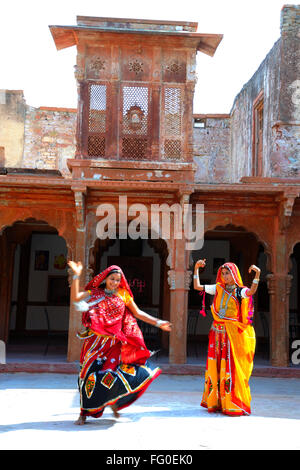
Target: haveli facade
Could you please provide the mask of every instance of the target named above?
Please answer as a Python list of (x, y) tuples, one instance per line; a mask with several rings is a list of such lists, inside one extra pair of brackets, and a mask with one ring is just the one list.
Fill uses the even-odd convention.
[[(136, 290), (137, 303), (174, 323), (169, 339), (163, 335), (160, 343), (168, 350), (170, 363), (183, 364), (187, 361), (188, 335), (207, 336), (210, 318), (204, 319), (193, 332), (189, 331), (190, 319), (200, 303), (190, 288), (194, 260), (201, 256), (208, 258), (207, 270), (201, 275), (206, 282), (214, 282), (216, 266), (224, 260), (234, 261), (240, 266), (245, 284), (251, 281), (247, 268), (254, 262), (262, 266), (262, 280), (256, 304), (256, 326), (258, 345), (267, 343), (272, 366), (286, 366), (290, 364), (291, 343), (299, 334), (300, 234), (300, 85), (299, 76), (300, 6), (287, 5), (281, 11), (281, 35), (257, 71), (236, 97), (229, 115), (192, 115), (197, 51), (213, 56), (222, 38), (221, 34), (197, 34), (197, 23), (78, 17), (76, 26), (49, 26), (57, 49), (77, 46), (76, 78), (78, 89), (78, 110), (51, 108), (32, 108), (25, 103), (22, 91), (3, 90), (0, 94), (0, 219), (1, 283), (0, 338), (7, 342), (11, 334), (23, 335), (45, 329), (40, 312), (46, 307), (55, 331), (67, 331), (68, 361), (78, 360), (80, 344), (75, 332), (80, 329), (80, 318), (66, 296), (67, 258), (81, 260), (85, 267), (83, 284), (108, 263), (121, 264)], [(119, 196), (126, 196), (128, 205), (138, 203), (150, 208), (151, 204), (204, 204), (205, 242), (201, 252), (187, 252), (184, 239), (171, 239), (123, 240), (117, 231), (117, 239), (99, 239), (95, 230), (100, 217), (96, 208), (103, 203), (113, 204), (120, 218)]]

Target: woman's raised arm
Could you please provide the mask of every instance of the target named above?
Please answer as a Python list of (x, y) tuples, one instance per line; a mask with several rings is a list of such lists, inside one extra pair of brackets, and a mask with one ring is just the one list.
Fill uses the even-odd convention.
[(199, 274), (198, 269), (201, 268), (199, 267), (204, 268), (206, 264), (206, 259), (202, 259), (204, 260), (198, 260), (195, 264), (194, 270), (194, 274), (193, 278), (194, 278), (193, 286), (195, 290), (197, 290), (202, 291), (204, 288), (205, 287), (201, 285), (199, 278)]
[(71, 300), (73, 302), (77, 302), (86, 298), (90, 295), (87, 291), (79, 292), (79, 279), (82, 272), (83, 267), (81, 262), (68, 261), (68, 266), (72, 269), (73, 275), (72, 279)]
[(248, 272), (254, 271), (255, 272), (255, 276), (252, 282), (252, 284), (250, 288), (248, 290), (247, 295), (250, 296), (254, 295), (256, 293), (258, 286), (259, 283), (261, 270), (257, 266), (253, 265), (252, 264), (249, 268)]

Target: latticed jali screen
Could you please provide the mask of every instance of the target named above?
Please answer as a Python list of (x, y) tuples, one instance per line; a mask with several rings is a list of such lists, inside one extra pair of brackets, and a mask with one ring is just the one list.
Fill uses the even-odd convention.
[(183, 92), (181, 88), (177, 87), (164, 87), (163, 106), (163, 134), (164, 136), (162, 144), (162, 154), (164, 159), (171, 160), (180, 160), (182, 153), (182, 110)]
[(88, 155), (92, 157), (105, 157), (105, 144), (106, 122), (107, 94), (107, 89), (106, 85), (100, 84), (93, 84), (89, 86), (89, 104), (88, 127)]
[(148, 133), (149, 123), (149, 89), (145, 86), (123, 86), (122, 91), (122, 115), (121, 138), (121, 159), (142, 160), (146, 159), (148, 155), (149, 143)]
[[(105, 82), (88, 84), (88, 90), (85, 129), (87, 129), (87, 136), (85, 133), (85, 146), (88, 158), (99, 158), (110, 157), (107, 153), (113, 148), (112, 158), (141, 161), (151, 159), (151, 150), (153, 142), (151, 140), (152, 126), (157, 125), (159, 120), (159, 159), (171, 161), (178, 161), (182, 159), (183, 151), (183, 136), (184, 132), (183, 119), (184, 88), (180, 86), (164, 85), (161, 90), (161, 96), (158, 102), (159, 110), (154, 110), (157, 122), (153, 123), (151, 97), (151, 89), (149, 85), (130, 83), (122, 84), (114, 106), (111, 99), (109, 83)], [(109, 115), (111, 123), (107, 121)], [(110, 137), (113, 130), (114, 137)]]

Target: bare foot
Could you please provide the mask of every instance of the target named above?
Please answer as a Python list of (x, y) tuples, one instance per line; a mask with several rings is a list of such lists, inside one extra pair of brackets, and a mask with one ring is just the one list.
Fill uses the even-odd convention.
[(118, 413), (116, 405), (112, 405), (111, 408), (113, 412), (115, 418), (119, 418), (120, 416), (119, 411)]
[(73, 423), (76, 425), (81, 425), (85, 424), (86, 418), (86, 416), (84, 416), (80, 415), (78, 419)]

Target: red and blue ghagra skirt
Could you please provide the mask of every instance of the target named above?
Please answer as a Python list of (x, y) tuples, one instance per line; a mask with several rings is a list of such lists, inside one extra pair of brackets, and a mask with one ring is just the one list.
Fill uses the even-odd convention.
[(130, 405), (143, 394), (152, 381), (160, 375), (161, 371), (158, 367), (153, 369), (147, 364), (125, 364), (121, 362), (121, 349), (122, 343), (114, 337), (92, 334), (85, 339), (82, 349), (80, 359), (81, 367), (78, 383), (80, 395), (80, 414), (83, 416), (101, 417), (106, 406), (110, 406), (114, 405), (115, 409), (120, 410)]

